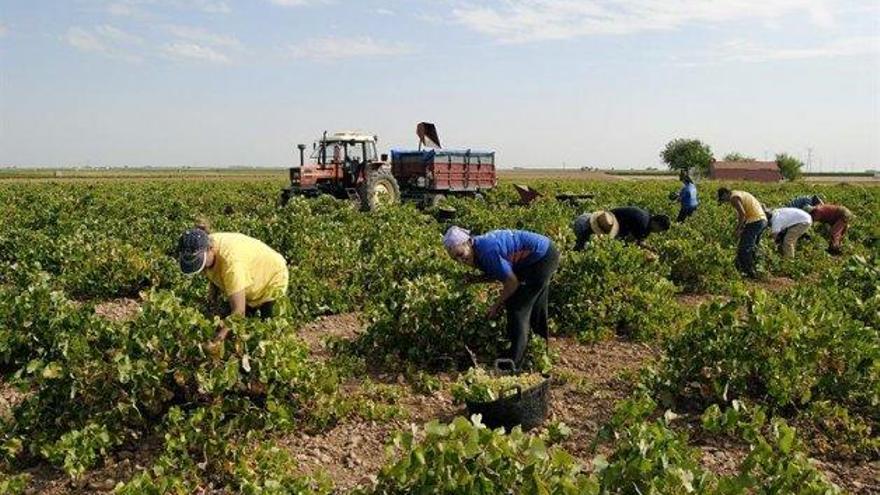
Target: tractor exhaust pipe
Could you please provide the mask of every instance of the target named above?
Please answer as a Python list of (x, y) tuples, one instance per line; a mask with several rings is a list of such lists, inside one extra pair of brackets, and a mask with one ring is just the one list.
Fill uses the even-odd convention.
[(304, 167), (304, 151), (306, 147), (304, 144), (298, 144), (297, 147), (299, 149), (300, 163), (300, 167)]

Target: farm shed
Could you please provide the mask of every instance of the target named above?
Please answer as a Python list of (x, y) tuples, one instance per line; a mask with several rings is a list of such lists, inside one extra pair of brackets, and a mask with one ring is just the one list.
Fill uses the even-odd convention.
[(762, 182), (776, 182), (784, 179), (775, 161), (716, 161), (710, 165), (710, 178), (716, 180), (744, 180)]

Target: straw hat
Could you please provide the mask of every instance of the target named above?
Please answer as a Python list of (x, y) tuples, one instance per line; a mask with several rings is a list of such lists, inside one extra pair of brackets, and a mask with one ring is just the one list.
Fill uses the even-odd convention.
[(617, 236), (619, 229), (619, 224), (614, 214), (608, 211), (601, 210), (591, 213), (589, 219), (590, 227), (594, 234), (600, 236), (608, 235), (613, 238)]

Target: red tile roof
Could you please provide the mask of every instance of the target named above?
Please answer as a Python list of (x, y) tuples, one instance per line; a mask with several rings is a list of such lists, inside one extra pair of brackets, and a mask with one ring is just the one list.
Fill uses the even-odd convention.
[(778, 171), (778, 167), (776, 161), (716, 161), (711, 166), (718, 170), (763, 170)]

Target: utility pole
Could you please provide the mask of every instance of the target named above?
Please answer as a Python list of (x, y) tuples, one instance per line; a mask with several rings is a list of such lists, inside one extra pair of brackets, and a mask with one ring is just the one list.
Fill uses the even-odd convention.
[(808, 153), (807, 162), (807, 168), (808, 172), (812, 172), (812, 156), (813, 150), (812, 146), (807, 148)]

